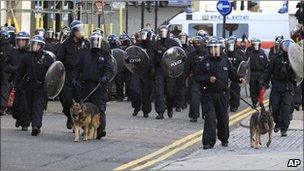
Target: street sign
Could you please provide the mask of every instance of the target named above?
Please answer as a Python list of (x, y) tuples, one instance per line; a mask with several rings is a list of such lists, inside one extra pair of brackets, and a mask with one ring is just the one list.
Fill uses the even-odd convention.
[(216, 6), (217, 9), (220, 14), (224, 16), (230, 14), (231, 10), (232, 10), (230, 2), (227, 0), (219, 0)]

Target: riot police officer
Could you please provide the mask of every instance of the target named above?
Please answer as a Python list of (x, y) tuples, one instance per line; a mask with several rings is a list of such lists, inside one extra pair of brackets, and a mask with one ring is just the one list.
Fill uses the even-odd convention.
[[(9, 75), (9, 82), (13, 82), (15, 78), (16, 74), (17, 67), (22, 59), (27, 53), (26, 49), (28, 45), (30, 37), (29, 33), (22, 31), (16, 34), (16, 48), (12, 49), (11, 54), (10, 52), (7, 59), (5, 62), (5, 66), (4, 71), (8, 73)], [(12, 110), (12, 115), (15, 120), (16, 118), (15, 126), (17, 127), (21, 126), (22, 127), (22, 131), (27, 131), (29, 126), (30, 126), (30, 121), (27, 110), (25, 91), (24, 91), (26, 87), (24, 87), (25, 79), (21, 79), (20, 81), (21, 83), (20, 88), (22, 89), (16, 89), (15, 99)]]
[(280, 44), (281, 53), (272, 59), (267, 67), (264, 77), (264, 85), (267, 89), (270, 80), (272, 85), (270, 96), (270, 108), (272, 109), (275, 125), (274, 132), (281, 131), (281, 136), (283, 137), (287, 136), (287, 132), (290, 122), (292, 114), (292, 104), (295, 84), (295, 80), (296, 76), (290, 64), (288, 57), (288, 46), (293, 43), (291, 40), (283, 40)]
[(97, 131), (97, 140), (105, 136), (106, 136), (106, 114), (105, 116), (107, 97), (107, 85), (110, 80), (113, 76), (113, 66), (111, 62), (111, 57), (107, 51), (102, 50), (102, 40), (103, 38), (101, 34), (96, 32), (91, 34), (90, 39), (90, 45), (91, 49), (81, 57), (80, 62), (81, 60), (79, 67), (81, 75), (82, 89), (82, 96), (84, 100), (91, 92), (94, 89), (99, 85), (99, 86), (93, 94), (87, 98), (87, 101), (92, 103), (96, 105), (99, 109), (100, 115), (100, 122), (101, 124)]
[(80, 91), (81, 87), (79, 79), (79, 72), (77, 68), (79, 62), (79, 58), (87, 53), (89, 49), (89, 43), (84, 37), (84, 24), (78, 20), (74, 20), (70, 25), (71, 33), (69, 38), (65, 41), (62, 44), (58, 50), (56, 55), (59, 61), (60, 61), (64, 64), (66, 71), (66, 80), (63, 88), (60, 95), (60, 101), (63, 107), (63, 112), (67, 117), (66, 127), (69, 129), (72, 129), (72, 120), (70, 114), (70, 108), (74, 100), (79, 103), (80, 99)]
[(246, 51), (247, 56), (250, 58), (250, 72), (251, 70), (250, 77), (250, 83), (249, 81), (250, 87), (250, 95), (253, 106), (256, 107), (258, 101), (258, 97), (259, 91), (261, 87), (261, 82), (263, 75), (263, 73), (268, 63), (268, 60), (266, 55), (263, 49), (261, 49), (261, 42), (259, 39), (255, 38), (254, 37), (251, 41), (251, 45), (250, 49)]
[(9, 90), (11, 86), (8, 80), (8, 78), (9, 74), (6, 72), (4, 72), (3, 68), (5, 67), (5, 63), (3, 62), (7, 59), (10, 52), (12, 48), (11, 44), (9, 43), (10, 37), (9, 32), (8, 34), (7, 30), (1, 30), (0, 33), (0, 81), (1, 79), (0, 88), (0, 114), (3, 114), (6, 107), (7, 95)]
[(53, 29), (51, 28), (50, 28), (46, 30), (45, 35), (46, 47), (47, 49), (45, 50), (48, 50), (54, 53), (56, 50), (55, 51), (55, 46), (57, 42), (55, 38), (55, 33)]
[(10, 45), (14, 47), (16, 42), (15, 41), (16, 34), (16, 30), (14, 26), (8, 26), (7, 29), (7, 31), (9, 35), (9, 43), (12, 44)]
[(283, 39), (284, 41), (284, 39), (283, 35), (278, 35), (280, 36), (276, 36), (275, 39), (274, 45), (270, 50), (268, 57), (269, 61), (279, 54), (280, 52), (279, 53), (280, 49), (280, 43)]
[(203, 149), (208, 149), (213, 147), (216, 141), (216, 127), (217, 131), (218, 137), (224, 147), (228, 146), (229, 130), (229, 118), (227, 109), (228, 103), (227, 97), (228, 79), (241, 82), (246, 81), (242, 78), (239, 78), (227, 58), (223, 54), (221, 50), (221, 43), (216, 39), (210, 39), (207, 45), (209, 50), (208, 56), (198, 65), (197, 72), (195, 79), (199, 85), (203, 87), (204, 91), (203, 101), (205, 114), (205, 120), (203, 136)]
[(199, 65), (201, 61), (203, 61), (207, 56), (206, 37), (197, 36), (193, 38), (192, 43), (193, 43), (194, 51), (190, 54), (186, 60), (185, 71), (186, 74), (188, 78), (188, 81), (190, 85), (190, 108), (189, 112), (190, 122), (197, 122), (197, 118), (199, 118), (200, 114), (199, 109), (203, 92), (201, 87), (194, 79), (194, 77), (198, 74), (197, 71)]
[[(234, 36), (232, 36), (228, 38), (226, 45), (227, 46), (226, 53), (228, 59), (233, 67), (237, 69), (242, 61), (245, 61), (245, 55), (237, 46), (237, 38)], [(238, 81), (237, 82), (233, 81), (232, 81), (230, 85), (229, 97), (229, 101), (230, 111), (235, 113), (240, 105), (240, 97), (239, 99), (241, 88)]]
[(173, 115), (173, 110), (176, 92), (174, 91), (177, 90), (171, 87), (176, 83), (176, 79), (174, 78), (165, 77), (162, 70), (161, 65), (161, 60), (164, 53), (170, 48), (174, 46), (179, 46), (178, 42), (173, 39), (169, 37), (169, 30), (167, 26), (163, 25), (159, 27), (159, 33), (158, 31), (159, 40), (156, 41), (155, 46), (156, 46), (154, 58), (153, 63), (154, 63), (155, 75), (154, 79), (155, 81), (155, 109), (158, 114), (159, 115), (155, 118), (158, 119), (162, 119), (164, 118), (163, 114), (165, 111), (165, 83), (166, 85), (166, 98), (168, 116), (170, 119)]
[[(26, 54), (21, 60), (19, 65), (17, 69), (16, 84), (16, 88), (19, 92), (22, 88), (26, 87), (25, 93), (26, 97), (27, 107), (27, 112), (28, 112), (32, 127), (32, 131), (31, 135), (36, 136), (40, 133), (40, 129), (42, 125), (42, 118), (44, 107), (45, 107), (46, 97), (44, 86), (44, 81), (47, 70), (54, 61), (54, 59), (46, 53), (43, 52), (43, 48), (45, 44), (44, 38), (38, 35), (36, 35), (31, 38), (30, 43), (30, 53)], [(22, 81), (25, 76), (27, 81), (23, 87), (23, 81)]]
[[(149, 113), (151, 112), (151, 104), (152, 82), (152, 61), (150, 61), (150, 67), (146, 68), (143, 70), (134, 69), (134, 70), (131, 77), (131, 87), (130, 85), (131, 93), (131, 98), (132, 106), (134, 109), (133, 116), (136, 116), (141, 109), (143, 111), (143, 115), (145, 118), (149, 117)], [(140, 36), (141, 42), (134, 44), (142, 48), (146, 51), (149, 56), (150, 60), (154, 58), (154, 52), (155, 48), (154, 43), (151, 39), (152, 39), (152, 31), (151, 31), (147, 29), (142, 29), (140, 32)]]
[(119, 36), (119, 41), (121, 42), (121, 46), (122, 50), (127, 50), (125, 49), (132, 45), (132, 41), (130, 39), (126, 34), (123, 34)]

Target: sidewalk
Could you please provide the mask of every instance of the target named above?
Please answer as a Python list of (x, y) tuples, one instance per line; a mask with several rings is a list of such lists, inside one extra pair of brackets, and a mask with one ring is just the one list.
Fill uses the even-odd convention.
[[(173, 161), (166, 162), (152, 169), (161, 170), (262, 170), (303, 170), (303, 111), (295, 111), (293, 121), (291, 122), (290, 129), (287, 137), (281, 137), (279, 133), (273, 133), (272, 143), (269, 148), (266, 147), (267, 135), (262, 135), (262, 149), (251, 149), (249, 142), (249, 131), (248, 127), (249, 121), (249, 117), (242, 121), (241, 126), (230, 133), (229, 143), (229, 147), (222, 147), (218, 141), (214, 148), (209, 150), (204, 150), (200, 148), (195, 152), (184, 158)], [(301, 159), (301, 165), (297, 167), (287, 167), (289, 159)]]

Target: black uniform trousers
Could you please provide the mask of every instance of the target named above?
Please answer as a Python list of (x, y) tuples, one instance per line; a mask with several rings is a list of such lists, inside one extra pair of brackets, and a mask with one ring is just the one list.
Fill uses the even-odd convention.
[(63, 88), (60, 94), (60, 101), (62, 105), (63, 109), (63, 113), (66, 115), (68, 119), (71, 119), (70, 112), (70, 108), (73, 103), (73, 100), (77, 101), (75, 102), (80, 102), (81, 95), (80, 92), (81, 88), (80, 86), (80, 82), (78, 86), (72, 84), (72, 78), (71, 73), (69, 73), (69, 71), (66, 74), (66, 80), (64, 84)]
[(250, 95), (253, 106), (256, 106), (258, 101), (259, 91), (261, 87), (261, 84), (260, 83), (263, 78), (263, 73), (261, 72), (251, 72), (249, 84), (250, 86)]
[[(130, 96), (130, 85), (131, 75), (132, 75), (130, 71), (126, 70), (125, 71), (118, 73), (117, 74), (115, 78), (115, 83), (117, 95), (118, 100), (119, 98), (123, 98), (122, 99), (126, 96), (124, 95), (129, 96)], [(125, 88), (125, 95), (124, 92), (124, 86)]]
[[(101, 85), (86, 101), (94, 104), (98, 107), (100, 114), (100, 123), (99, 129), (105, 131), (106, 123), (106, 114), (105, 116), (107, 97), (108, 95), (107, 90), (107, 86)], [(98, 82), (85, 81), (82, 85), (82, 97), (83, 99), (87, 97), (87, 96), (98, 84)]]
[(144, 114), (145, 113), (150, 113), (151, 111), (151, 102), (152, 84), (152, 80), (150, 74), (150, 73), (143, 74), (133, 73), (131, 77), (131, 81), (130, 85), (131, 93), (132, 107), (136, 109), (137, 110), (142, 110)]
[(202, 98), (201, 93), (201, 89), (199, 85), (195, 80), (191, 80), (190, 91), (190, 104), (189, 117), (192, 118), (199, 118), (200, 114), (200, 113), (199, 109)]
[(228, 142), (229, 134), (229, 119), (228, 110), (227, 112), (228, 105), (227, 94), (223, 91), (218, 91), (214, 92), (206, 91), (202, 99), (202, 102), (205, 114), (205, 119), (203, 137), (202, 139), (203, 145), (208, 145), (214, 146), (214, 145), (216, 141), (216, 130), (217, 128), (218, 139), (223, 142)]
[(270, 95), (270, 103), (271, 109), (273, 113), (274, 121), (279, 128), (284, 131), (287, 131), (288, 127), (289, 127), (290, 121), (292, 118), (292, 110), (293, 96), (290, 90), (287, 89), (287, 85), (283, 83), (279, 83), (275, 82), (277, 83), (272, 83), (272, 87)]
[(155, 109), (158, 114), (164, 113), (165, 111), (165, 97), (164, 92), (165, 82), (165, 78), (162, 72), (162, 69), (160, 68), (156, 68), (155, 71), (154, 86), (155, 90), (154, 93), (154, 97)]
[[(229, 104), (230, 108), (238, 108), (240, 105), (240, 94), (241, 88), (238, 82), (236, 82), (232, 81), (230, 87), (229, 96)], [(230, 91), (233, 91), (233, 93), (231, 92)]]
[(27, 109), (28, 115), (30, 119), (32, 127), (36, 127), (40, 128), (42, 125), (42, 121), (43, 113), (46, 101), (46, 95), (43, 83), (38, 84), (34, 83), (30, 83), (28, 87), (27, 87), (25, 91), (27, 106), (28, 106)]
[(182, 75), (176, 78), (176, 104), (175, 102), (176, 107), (183, 108), (187, 107), (186, 106), (186, 94), (185, 96), (186, 92), (186, 78), (184, 74), (182, 74)]

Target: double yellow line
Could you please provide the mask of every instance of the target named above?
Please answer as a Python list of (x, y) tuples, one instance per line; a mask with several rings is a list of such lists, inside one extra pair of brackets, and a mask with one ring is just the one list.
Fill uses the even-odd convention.
[[(202, 136), (203, 130), (196, 132), (176, 141), (171, 144), (143, 157), (122, 165), (114, 169), (115, 171), (124, 170), (141, 170), (153, 165), (164, 160), (178, 152), (185, 149), (194, 144), (202, 140)], [(229, 126), (231, 126), (235, 124), (241, 120), (249, 116), (255, 112), (255, 110), (250, 108), (247, 108), (233, 115), (234, 116), (229, 117)], [(265, 107), (266, 106), (270, 103), (267, 99), (264, 103)]]

